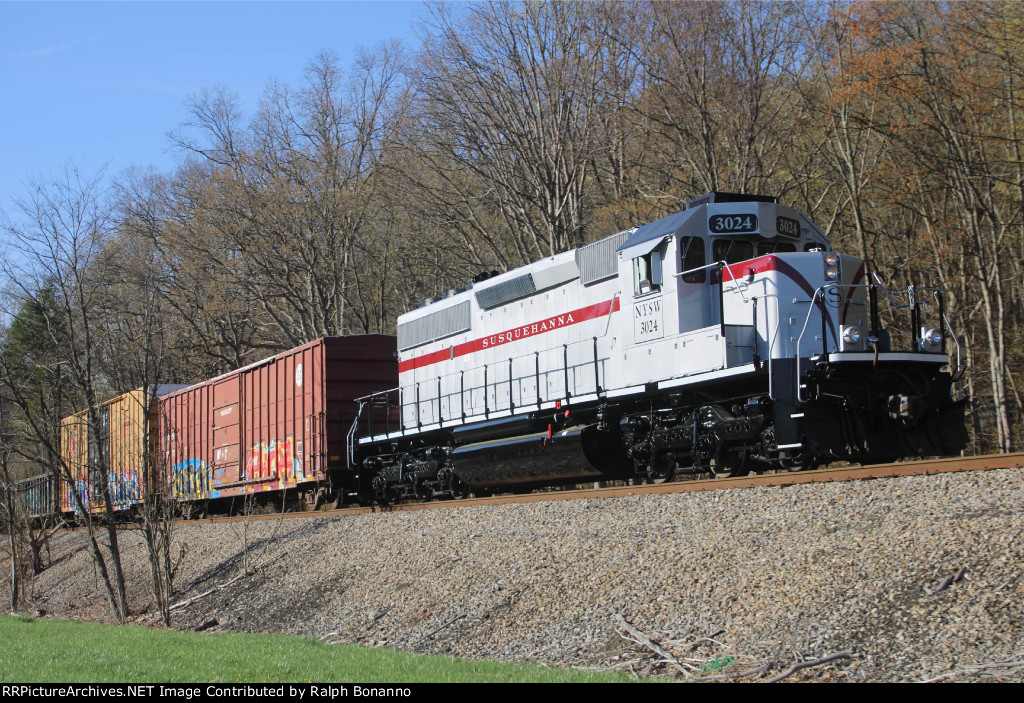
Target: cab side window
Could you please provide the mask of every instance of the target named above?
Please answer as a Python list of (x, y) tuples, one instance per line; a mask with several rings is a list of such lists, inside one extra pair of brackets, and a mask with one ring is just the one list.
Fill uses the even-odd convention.
[(637, 296), (659, 291), (663, 282), (662, 275), (662, 249), (660, 245), (648, 254), (633, 259), (633, 269), (634, 295)]
[[(679, 246), (681, 259), (680, 266), (680, 272), (692, 271), (706, 265), (704, 239), (697, 237), (680, 238)], [(707, 269), (703, 269), (681, 276), (684, 283), (703, 283), (707, 277)]]

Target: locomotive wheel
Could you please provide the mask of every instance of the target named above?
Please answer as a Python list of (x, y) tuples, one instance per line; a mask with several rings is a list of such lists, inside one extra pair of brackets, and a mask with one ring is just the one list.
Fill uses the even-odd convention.
[(822, 463), (810, 449), (805, 451), (793, 457), (784, 458), (780, 457), (777, 461), (779, 469), (791, 472), (814, 470)]
[(751, 470), (748, 460), (749, 456), (748, 450), (743, 450), (738, 452), (729, 452), (718, 462), (717, 460), (713, 473), (716, 478), (724, 478), (744, 476), (749, 475)]

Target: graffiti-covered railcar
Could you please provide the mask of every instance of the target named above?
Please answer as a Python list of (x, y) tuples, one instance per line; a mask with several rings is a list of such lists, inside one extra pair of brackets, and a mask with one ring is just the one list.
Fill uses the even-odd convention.
[(345, 449), (347, 433), (356, 415), (356, 398), (397, 383), (396, 338), (384, 335), (362, 335), (346, 337), (325, 337), (169, 395), (161, 400), (160, 425), (160, 451), (163, 466), (168, 467), (175, 497), (182, 501), (201, 501), (275, 491), (296, 489), (312, 506), (339, 488), (333, 479), (346, 465)]
[(146, 461), (156, 451), (155, 432), (159, 398), (186, 386), (163, 384), (132, 390), (98, 405), (91, 421), (89, 409), (64, 418), (61, 428), (62, 477), (60, 491), (60, 511), (64, 513), (99, 512), (106, 510), (101, 478), (106, 473), (113, 512), (125, 511), (143, 503), (152, 490), (155, 476), (145, 470)]

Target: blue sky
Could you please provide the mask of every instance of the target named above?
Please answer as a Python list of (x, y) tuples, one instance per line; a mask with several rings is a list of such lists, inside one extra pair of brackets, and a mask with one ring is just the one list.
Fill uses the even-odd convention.
[(112, 176), (131, 166), (154, 166), (168, 172), (176, 161), (166, 135), (187, 118), (185, 99), (204, 88), (222, 85), (240, 94), (245, 112), (250, 115), (266, 82), (273, 77), (293, 85), (301, 82), (304, 67), (320, 49), (334, 50), (347, 69), (360, 46), (369, 47), (393, 38), (415, 45), (415, 22), (426, 13), (420, 2), (346, 1), (342, 2), (0, 2), (0, 209), (9, 209), (12, 195), (24, 195), (27, 181), (61, 171), (70, 159), (77, 163), (86, 175), (105, 167)]

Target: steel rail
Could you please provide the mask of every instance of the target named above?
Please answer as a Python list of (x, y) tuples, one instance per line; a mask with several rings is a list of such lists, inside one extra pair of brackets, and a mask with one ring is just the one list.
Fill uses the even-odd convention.
[(1024, 467), (1024, 452), (968, 457), (959, 457), (821, 469), (810, 471), (771, 473), (747, 476), (673, 481), (657, 484), (549, 491), (520, 494), (503, 494), (486, 497), (399, 504), (383, 506), (340, 508), (328, 511), (282, 513), (278, 512), (250, 516), (215, 517), (188, 521), (184, 524), (208, 522), (281, 519), (282, 515), (286, 518), (330, 517), (381, 512), (459, 508), (463, 507), (622, 497), (747, 488), (770, 486), (781, 487), (804, 484), (849, 481), (919, 475), (933, 475), (955, 472), (989, 470)]

